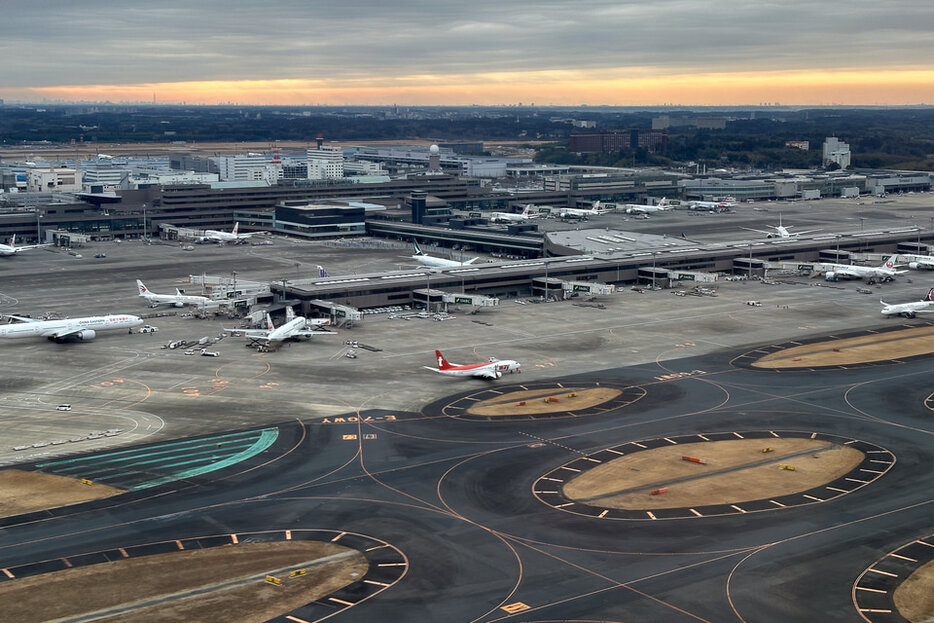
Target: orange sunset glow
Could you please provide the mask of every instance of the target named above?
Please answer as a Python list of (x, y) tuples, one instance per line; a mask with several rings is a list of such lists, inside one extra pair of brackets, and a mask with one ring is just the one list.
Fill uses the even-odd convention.
[(1, 95), (12, 100), (150, 102), (155, 98), (158, 103), (273, 105), (490, 105), (522, 103), (541, 105), (598, 105), (647, 106), (663, 104), (709, 106), (772, 103), (787, 105), (908, 105), (934, 102), (934, 70), (913, 68), (858, 71), (791, 71), (684, 74), (656, 76), (629, 68), (626, 76), (612, 76), (612, 72), (558, 71), (503, 72), (454, 75), (419, 75), (351, 80), (324, 80), (306, 79), (162, 82), (121, 85), (80, 85), (6, 89)]

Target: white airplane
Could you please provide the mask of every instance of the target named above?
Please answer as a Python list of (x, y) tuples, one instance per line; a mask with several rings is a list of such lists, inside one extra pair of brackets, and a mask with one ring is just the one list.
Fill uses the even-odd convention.
[(835, 264), (825, 264), (825, 279), (828, 281), (836, 281), (840, 279), (866, 279), (868, 283), (872, 283), (876, 281), (891, 281), (898, 275), (908, 271), (903, 271), (896, 270), (895, 265), (897, 259), (897, 255), (891, 255), (881, 266), (875, 267)]
[(740, 227), (742, 229), (759, 233), (765, 234), (767, 239), (776, 238), (788, 239), (789, 238), (796, 238), (805, 234), (817, 232), (823, 230), (811, 230), (796, 232), (790, 232), (789, 229), (794, 226), (788, 226), (786, 227), (782, 225), (782, 218), (780, 214), (779, 225), (777, 226), (766, 226), (775, 231), (767, 231), (744, 227)]
[(140, 280), (136, 280), (140, 297), (144, 298), (149, 302), (151, 307), (155, 307), (159, 304), (164, 303), (172, 305), (176, 307), (182, 307), (186, 305), (202, 306), (206, 306), (212, 302), (206, 297), (194, 295), (186, 295), (176, 288), (176, 294), (172, 295), (162, 295), (151, 292)]
[(58, 320), (43, 320), (14, 316), (8, 317), (18, 321), (0, 326), (0, 338), (45, 337), (60, 343), (73, 339), (79, 341), (88, 341), (93, 339), (98, 331), (105, 330), (128, 329), (143, 324), (143, 320), (133, 315), (122, 314), (105, 316), (87, 317)]
[(886, 316), (903, 316), (907, 318), (915, 318), (916, 314), (934, 311), (934, 309), (928, 309), (934, 302), (934, 288), (931, 288), (927, 294), (921, 301), (898, 304), (890, 304), (880, 300), (880, 303), (884, 306), (880, 313)]
[(705, 210), (725, 209), (735, 207), (735, 203), (731, 201), (720, 201), (716, 202), (706, 201), (691, 201), (689, 205), (689, 209), (694, 210), (702, 209)]
[(28, 250), (40, 247), (45, 245), (40, 244), (32, 245), (26, 245), (16, 246), (15, 241), (16, 235), (14, 234), (9, 245), (4, 244), (0, 244), (0, 256), (11, 256), (17, 253)]
[(593, 202), (592, 207), (588, 209), (570, 208), (562, 208), (558, 210), (558, 216), (561, 218), (585, 218), (591, 216), (605, 214), (611, 210), (600, 207), (602, 203), (598, 200)]
[(533, 205), (531, 204), (527, 204), (521, 213), (501, 212), (496, 212), (492, 214), (491, 220), (494, 222), (522, 222), (536, 218), (540, 216), (531, 212)]
[(902, 261), (906, 261), (908, 268), (914, 270), (930, 270), (934, 269), (934, 256), (910, 255), (901, 255)]
[(292, 338), (305, 337), (322, 334), (331, 334), (331, 331), (318, 331), (307, 329), (308, 326), (323, 326), (330, 325), (330, 319), (308, 319), (294, 314), (291, 307), (286, 307), (286, 322), (279, 327), (275, 327), (268, 313), (266, 315), (266, 329), (232, 329), (224, 328), (224, 331), (241, 334), (253, 343), (263, 343), (267, 345), (273, 342), (281, 341)]
[(471, 264), (479, 258), (475, 257), (463, 262), (436, 257), (425, 254), (420, 248), (416, 240), (413, 239), (415, 253), (410, 257), (423, 265), (435, 268), (446, 268), (463, 266)]
[(236, 222), (232, 232), (227, 232), (216, 230), (205, 230), (204, 235), (199, 238), (200, 241), (215, 242), (231, 242), (250, 238), (256, 233), (238, 233), (239, 222)]
[(487, 363), (481, 363), (461, 365), (452, 364), (445, 359), (440, 351), (436, 350), (435, 353), (438, 364), (437, 368), (426, 366), (424, 368), (441, 374), (453, 376), (468, 376), (494, 380), (500, 378), (506, 373), (521, 372), (521, 364), (513, 360), (500, 360), (491, 357)]
[(674, 209), (674, 206), (670, 204), (666, 198), (662, 198), (657, 205), (628, 204), (624, 204), (625, 212), (629, 214), (644, 214), (670, 210)]

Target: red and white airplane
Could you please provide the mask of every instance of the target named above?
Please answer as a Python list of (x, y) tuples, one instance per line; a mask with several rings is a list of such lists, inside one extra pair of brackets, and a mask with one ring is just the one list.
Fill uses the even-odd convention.
[(500, 360), (491, 357), (487, 363), (481, 363), (461, 365), (452, 364), (446, 360), (440, 351), (436, 350), (435, 353), (438, 364), (437, 368), (423, 366), (424, 368), (441, 374), (453, 376), (471, 376), (494, 380), (500, 378), (506, 373), (521, 372), (521, 364), (513, 360)]

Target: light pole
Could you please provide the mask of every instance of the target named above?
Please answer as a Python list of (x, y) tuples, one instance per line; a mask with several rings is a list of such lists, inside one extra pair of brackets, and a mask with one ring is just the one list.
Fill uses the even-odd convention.
[(147, 222), (146, 224), (147, 216), (147, 207), (145, 203), (143, 203), (143, 236), (144, 242), (148, 238), (147, 229)]
[(426, 309), (429, 313), (431, 312), (430, 303), (431, 296), (430, 279), (430, 268), (426, 273), (427, 290), (426, 297)]
[(747, 278), (751, 280), (752, 272), (752, 243), (748, 243), (749, 252), (747, 272)]
[(41, 243), (40, 224), (40, 220), (41, 216), (38, 208), (37, 207), (35, 211), (36, 217), (36, 224), (37, 244)]

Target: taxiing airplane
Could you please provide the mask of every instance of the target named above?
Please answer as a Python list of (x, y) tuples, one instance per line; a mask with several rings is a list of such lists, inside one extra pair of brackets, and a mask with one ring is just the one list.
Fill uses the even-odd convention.
[(670, 210), (674, 209), (674, 206), (670, 204), (666, 198), (662, 198), (657, 205), (627, 204), (624, 205), (625, 212), (629, 214), (644, 214)]
[(176, 288), (176, 294), (172, 295), (164, 295), (151, 292), (140, 280), (136, 280), (140, 297), (146, 298), (152, 308), (160, 304), (169, 304), (179, 308), (187, 305), (202, 306), (206, 306), (211, 303), (210, 299), (204, 296), (190, 295), (186, 295)]
[(494, 222), (500, 222), (504, 223), (515, 222), (522, 222), (533, 219), (538, 218), (539, 214), (533, 214), (531, 211), (533, 204), (527, 204), (521, 213), (501, 212), (496, 212), (492, 214), (491, 219)]
[(598, 200), (593, 202), (592, 207), (588, 209), (572, 208), (562, 208), (558, 210), (558, 214), (559, 218), (585, 218), (591, 216), (605, 214), (611, 210), (600, 207), (602, 203)]
[(219, 243), (232, 242), (250, 238), (257, 232), (249, 233), (238, 233), (239, 222), (236, 222), (232, 232), (227, 232), (216, 230), (205, 230), (203, 236), (199, 237), (199, 241), (206, 242), (215, 242)]
[(785, 239), (798, 237), (805, 234), (817, 232), (823, 230), (811, 230), (796, 232), (790, 232), (789, 229), (794, 226), (782, 226), (782, 218), (780, 214), (779, 225), (777, 226), (766, 226), (775, 231), (767, 231), (744, 227), (741, 227), (741, 229), (752, 231), (763, 234), (765, 234), (767, 239), (776, 238), (781, 238)]
[(880, 313), (886, 316), (903, 316), (907, 318), (915, 318), (917, 313), (934, 312), (934, 309), (929, 309), (930, 305), (934, 305), (934, 288), (931, 288), (925, 297), (921, 301), (898, 304), (890, 304), (880, 300), (880, 303), (884, 306)]
[(714, 202), (708, 201), (701, 201), (691, 201), (689, 205), (689, 209), (694, 210), (722, 210), (735, 207), (735, 202), (729, 201), (718, 201)]
[(435, 268), (447, 268), (463, 266), (471, 264), (480, 258), (475, 257), (463, 262), (454, 260), (427, 255), (421, 250), (416, 240), (413, 239), (415, 253), (410, 257), (423, 265)]
[(19, 322), (13, 322), (0, 326), (0, 338), (45, 337), (60, 343), (73, 339), (77, 341), (88, 341), (94, 339), (97, 331), (121, 329), (127, 329), (144, 324), (141, 318), (132, 315), (122, 314), (114, 315), (55, 320), (39, 320), (16, 316), (8, 317)]
[(501, 360), (491, 357), (488, 362), (462, 365), (452, 364), (446, 360), (440, 351), (436, 350), (435, 354), (438, 363), (438, 367), (423, 366), (424, 368), (441, 374), (453, 376), (468, 376), (494, 380), (500, 378), (506, 373), (521, 372), (521, 364), (513, 360)]
[(16, 235), (14, 234), (9, 245), (4, 244), (0, 244), (0, 256), (11, 256), (23, 251), (37, 248), (45, 245), (40, 244), (32, 245), (26, 245), (16, 246), (15, 241)]
[(266, 315), (266, 329), (232, 329), (224, 328), (224, 331), (241, 334), (255, 344), (261, 343), (267, 345), (271, 343), (293, 338), (306, 337), (322, 334), (331, 334), (331, 331), (316, 331), (305, 327), (324, 326), (330, 325), (330, 319), (308, 319), (294, 314), (291, 307), (286, 307), (286, 322), (279, 327), (275, 327), (268, 313)]
[(895, 266), (897, 259), (897, 255), (893, 255), (886, 260), (881, 266), (875, 267), (835, 264), (824, 264), (825, 270), (825, 279), (828, 281), (836, 281), (840, 279), (866, 279), (868, 283), (891, 281), (898, 275), (908, 271), (903, 271), (896, 270)]

